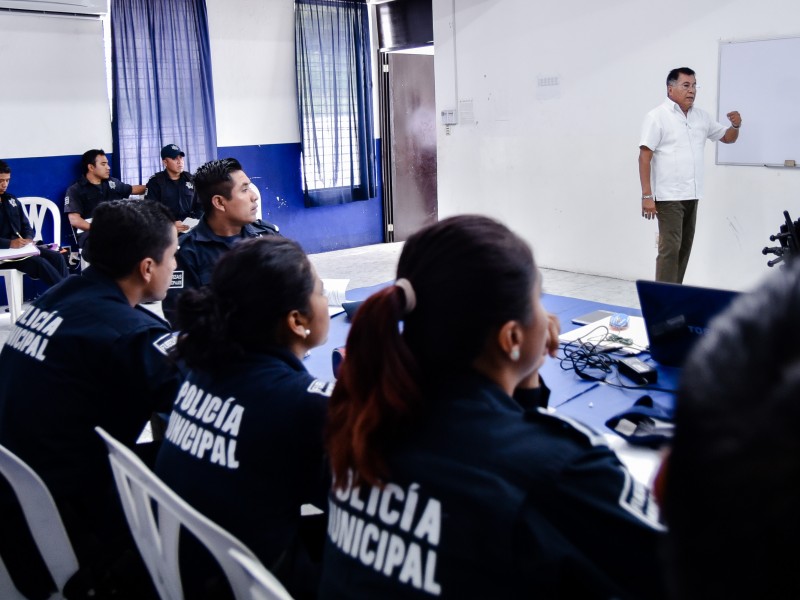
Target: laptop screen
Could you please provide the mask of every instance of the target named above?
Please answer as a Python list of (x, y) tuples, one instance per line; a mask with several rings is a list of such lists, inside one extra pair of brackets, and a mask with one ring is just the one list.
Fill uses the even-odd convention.
[(679, 284), (637, 280), (636, 284), (642, 313), (648, 335), (651, 355), (657, 362), (670, 366), (682, 366), (690, 350), (697, 340), (708, 331), (708, 324), (715, 315), (724, 310), (739, 293), (731, 291), (698, 287)]

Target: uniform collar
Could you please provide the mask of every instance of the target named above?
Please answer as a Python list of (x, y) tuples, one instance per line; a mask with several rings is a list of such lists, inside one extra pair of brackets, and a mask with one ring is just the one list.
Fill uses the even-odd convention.
[[(103, 273), (90, 265), (79, 277), (83, 279), (101, 286), (107, 289), (110, 296), (129, 306), (129, 301), (119, 286), (113, 278)], [(147, 309), (137, 304), (133, 309), (144, 312), (156, 320), (171, 328), (169, 322)]]
[[(82, 175), (79, 181), (79, 184), (85, 187), (88, 187), (96, 189), (98, 185), (90, 183), (84, 174)], [(99, 185), (102, 187), (108, 184), (109, 179), (105, 180), (102, 180)]]
[(494, 410), (511, 410), (515, 412), (521, 412), (521, 408), (515, 400), (506, 394), (504, 390), (496, 383), (484, 375), (470, 368), (464, 371), (447, 376), (433, 384), (432, 388), (437, 398), (441, 397), (451, 399), (456, 401), (466, 399), (471, 402), (480, 401), (486, 406)]
[[(227, 243), (227, 239), (226, 237), (215, 234), (208, 224), (205, 215), (195, 228), (195, 238), (199, 241), (210, 241), (223, 243)], [(242, 229), (238, 237), (246, 238), (253, 237), (258, 237), (259, 233), (253, 226), (252, 224), (247, 224)]]

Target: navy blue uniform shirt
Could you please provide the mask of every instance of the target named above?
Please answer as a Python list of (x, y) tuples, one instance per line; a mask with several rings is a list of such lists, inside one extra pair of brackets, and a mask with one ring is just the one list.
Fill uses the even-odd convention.
[(93, 428), (100, 425), (123, 443), (132, 447), (153, 410), (168, 408), (181, 381), (180, 373), (166, 358), (165, 353), (173, 339), (167, 323), (144, 308), (131, 306), (116, 282), (90, 268), (84, 275), (70, 277), (37, 299), (16, 323), (0, 353), (0, 442), (22, 458), (44, 479), (54, 496), (71, 495), (91, 496), (97, 488), (113, 485), (106, 450)]
[(276, 349), (265, 353), (250, 353), (243, 359), (216, 372), (190, 371), (175, 399), (166, 434), (156, 464), (156, 473), (186, 501), (245, 543), (267, 565), (271, 566), (295, 538), (300, 519), (300, 506), (308, 502), (323, 508), (329, 484), (328, 470), (323, 457), (323, 431), (332, 384), (318, 380), (308, 373), (299, 359), (286, 350)]
[(192, 175), (186, 172), (181, 172), (177, 180), (172, 180), (165, 169), (153, 175), (147, 182), (146, 199), (160, 202), (170, 209), (176, 220), (182, 221), (188, 217), (199, 218), (203, 213), (195, 193)]
[(99, 203), (110, 200), (123, 199), (130, 197), (132, 190), (132, 186), (112, 177), (107, 180), (103, 180), (99, 186), (92, 184), (83, 176), (67, 189), (63, 210), (64, 214), (73, 213), (78, 213), (85, 219), (92, 219), (94, 210)]
[(165, 315), (170, 321), (174, 320), (177, 298), (186, 289), (198, 288), (210, 282), (213, 269), (219, 257), (241, 240), (269, 235), (279, 235), (277, 226), (261, 220), (244, 226), (239, 235), (227, 237), (218, 236), (210, 228), (205, 218), (202, 218), (197, 226), (180, 238), (180, 247), (176, 255), (177, 267), (173, 274), (172, 282), (162, 306)]
[[(390, 477), (383, 488), (363, 486), (330, 493), (327, 536), (320, 598), (658, 598), (663, 596), (656, 551), (662, 532), (657, 509), (646, 488), (635, 481), (598, 436), (584, 427), (537, 409), (525, 410), (523, 404), (477, 373), (464, 373), (427, 392), (428, 414), (389, 456)], [(544, 399), (526, 398), (534, 405)]]
[(9, 193), (0, 194), (0, 248), (5, 249), (10, 248), (11, 240), (20, 238), (29, 239), (33, 239), (34, 232), (26, 215), (17, 197)]

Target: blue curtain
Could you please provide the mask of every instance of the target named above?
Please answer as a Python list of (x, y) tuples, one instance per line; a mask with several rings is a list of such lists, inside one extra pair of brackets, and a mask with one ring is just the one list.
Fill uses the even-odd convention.
[(363, 1), (345, 0), (295, 0), (295, 35), (298, 99), (302, 146), (302, 174), (306, 206), (331, 205), (374, 197), (376, 185), (375, 145), (373, 130), (372, 88), (368, 8)]
[(186, 154), (186, 170), (192, 171), (205, 162), (216, 158), (217, 149), (210, 48), (205, 0), (110, 0), (112, 47), (114, 173), (127, 183), (145, 183), (152, 174), (163, 169), (159, 151), (165, 144), (176, 143)]

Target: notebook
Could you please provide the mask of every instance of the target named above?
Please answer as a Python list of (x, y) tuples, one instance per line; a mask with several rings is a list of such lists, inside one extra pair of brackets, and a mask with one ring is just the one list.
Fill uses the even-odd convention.
[(663, 365), (674, 366), (682, 366), (691, 348), (701, 336), (707, 333), (709, 323), (713, 317), (725, 309), (739, 293), (731, 291), (660, 282), (637, 280), (636, 286), (650, 346), (651, 357)]

